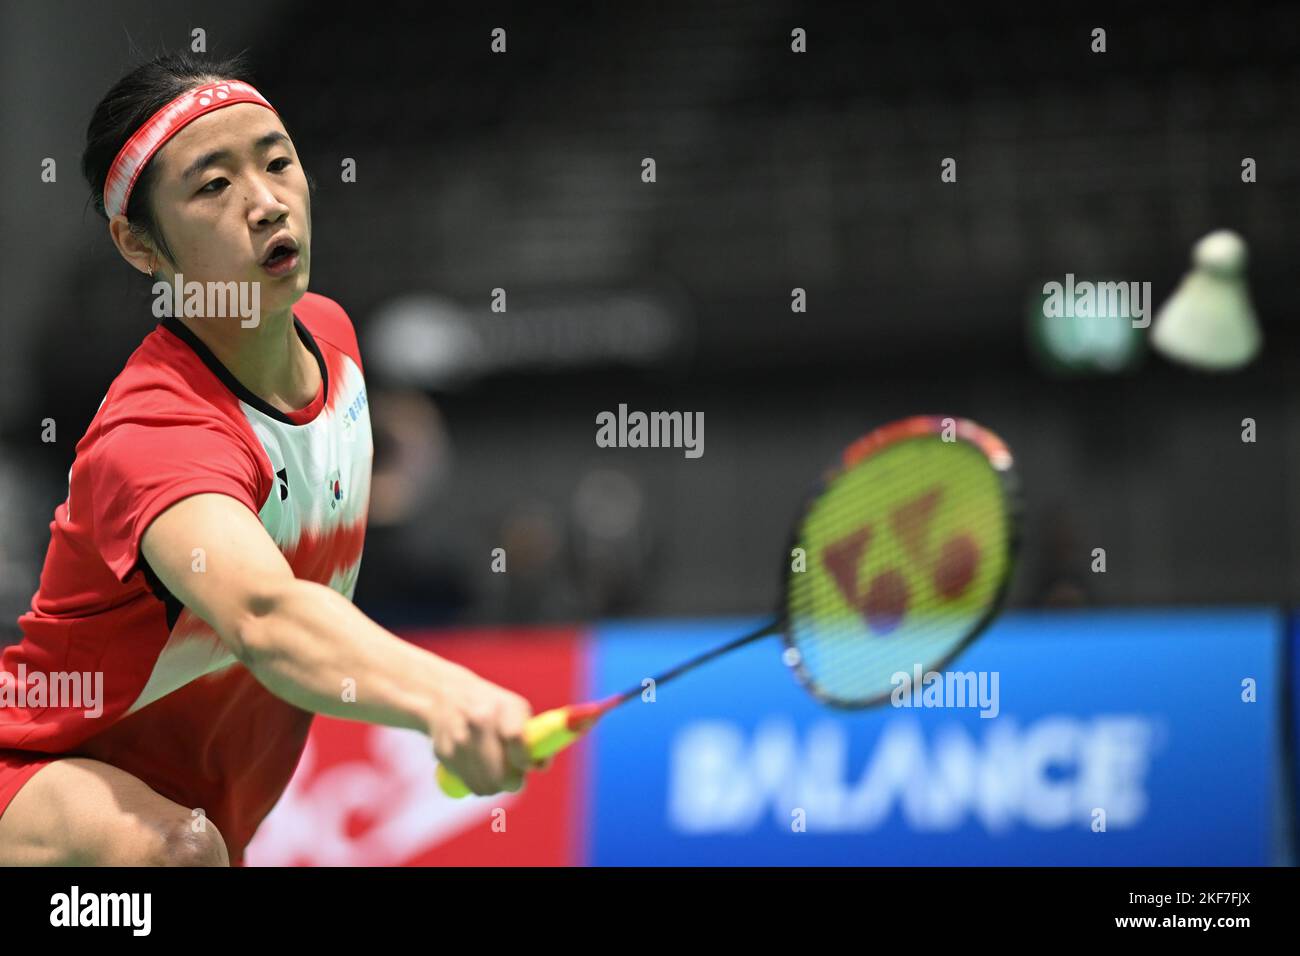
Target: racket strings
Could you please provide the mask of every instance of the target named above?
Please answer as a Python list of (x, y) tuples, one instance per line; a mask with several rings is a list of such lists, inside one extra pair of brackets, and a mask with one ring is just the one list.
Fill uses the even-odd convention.
[(798, 653), (800, 675), (821, 698), (848, 706), (861, 706), (889, 695), (900, 672), (912, 677), (943, 665), (978, 629), (996, 604), (1010, 564), (1009, 515), (1001, 477), (983, 453), (971, 444), (930, 435), (904, 440), (879, 450), (836, 477), (806, 515), (797, 544), (804, 551), (805, 569), (789, 573), (787, 591), (787, 638)]

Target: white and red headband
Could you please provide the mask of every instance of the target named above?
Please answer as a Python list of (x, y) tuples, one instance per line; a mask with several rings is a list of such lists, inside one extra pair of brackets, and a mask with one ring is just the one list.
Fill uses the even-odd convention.
[(104, 207), (108, 217), (125, 213), (131, 192), (140, 173), (158, 150), (174, 135), (194, 120), (216, 109), (240, 103), (252, 103), (275, 111), (268, 101), (251, 85), (237, 80), (227, 80), (209, 84), (192, 89), (176, 98), (153, 115), (128, 139), (111, 164), (104, 187)]

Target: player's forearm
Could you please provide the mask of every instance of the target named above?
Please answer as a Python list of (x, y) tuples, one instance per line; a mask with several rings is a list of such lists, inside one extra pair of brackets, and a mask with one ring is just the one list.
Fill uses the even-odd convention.
[(370, 620), (342, 595), (320, 584), (296, 579), (264, 596), (261, 606), (239, 623), (238, 636), (241, 660), (272, 693), (306, 710), (338, 717), (429, 732), (431, 708), (448, 669), (455, 665), (404, 641)]

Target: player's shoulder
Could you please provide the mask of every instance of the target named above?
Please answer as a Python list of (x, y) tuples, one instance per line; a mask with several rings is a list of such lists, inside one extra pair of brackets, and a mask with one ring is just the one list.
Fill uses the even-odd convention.
[(316, 293), (306, 292), (293, 308), (293, 313), (307, 328), (317, 340), (325, 342), (346, 354), (361, 367), (362, 363), (356, 333), (352, 320), (342, 306), (333, 299)]
[(114, 433), (133, 432), (138, 429), (189, 426), (205, 430), (240, 431), (234, 426), (241, 418), (237, 401), (183, 338), (183, 330), (172, 331), (162, 322), (140, 344), (111, 383), (81, 443), (99, 443)]

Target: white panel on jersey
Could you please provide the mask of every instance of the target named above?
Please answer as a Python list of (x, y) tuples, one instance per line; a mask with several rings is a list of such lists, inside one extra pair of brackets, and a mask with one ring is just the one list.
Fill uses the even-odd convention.
[[(260, 521), (283, 553), (292, 553), (305, 532), (320, 538), (335, 529), (354, 525), (366, 515), (369, 500), (373, 443), (365, 384), (359, 367), (345, 356), (342, 374), (330, 378), (328, 406), (312, 421), (301, 426), (283, 422), (241, 401), (241, 406), (272, 465), (277, 478), (259, 513)], [(236, 663), (234, 657), (207, 624), (187, 611), (183, 611), (141, 694), (130, 709), (132, 713), (196, 679)], [(327, 586), (352, 599), (361, 562), (359, 557), (332, 575)]]

